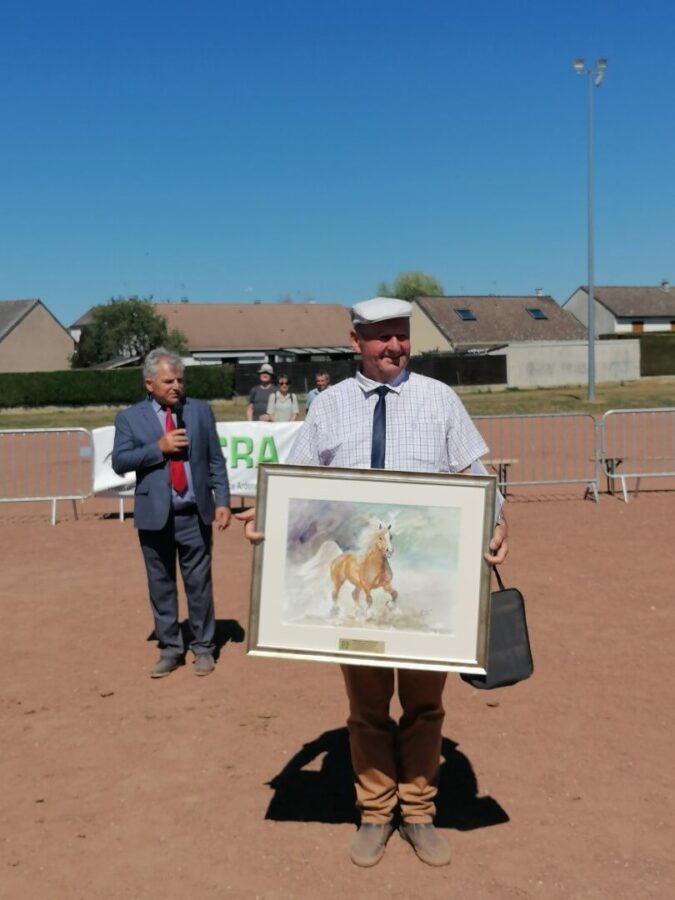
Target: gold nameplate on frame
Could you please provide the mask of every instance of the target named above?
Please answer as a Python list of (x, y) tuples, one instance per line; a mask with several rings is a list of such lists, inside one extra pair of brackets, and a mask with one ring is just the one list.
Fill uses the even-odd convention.
[(364, 653), (373, 653), (384, 654), (385, 650), (385, 641), (376, 641), (340, 638), (339, 641), (338, 649), (342, 651), (348, 651)]

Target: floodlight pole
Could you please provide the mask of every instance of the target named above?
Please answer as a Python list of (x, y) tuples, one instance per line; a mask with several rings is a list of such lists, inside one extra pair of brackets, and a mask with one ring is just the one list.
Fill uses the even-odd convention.
[(596, 336), (595, 319), (594, 280), (594, 215), (593, 192), (594, 181), (593, 160), (593, 89), (602, 83), (607, 65), (607, 59), (601, 58), (596, 61), (594, 68), (586, 67), (584, 59), (577, 59), (573, 64), (574, 71), (579, 75), (586, 75), (588, 80), (588, 103), (587, 144), (588, 169), (587, 204), (588, 228), (588, 310), (587, 314), (588, 368), (588, 401), (595, 401), (595, 342)]

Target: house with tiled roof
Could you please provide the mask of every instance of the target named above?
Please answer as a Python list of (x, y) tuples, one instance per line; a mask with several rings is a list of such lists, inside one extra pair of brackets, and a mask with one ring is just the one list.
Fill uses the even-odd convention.
[[(355, 354), (349, 343), (350, 318), (348, 309), (340, 304), (316, 303), (181, 303), (153, 303), (154, 310), (166, 320), (169, 330), (178, 329), (186, 336), (190, 357), (186, 362), (213, 364), (222, 362), (257, 363), (265, 361), (278, 362), (298, 360), (315, 361), (350, 358)], [(71, 325), (71, 333), (79, 333), (83, 327), (91, 321), (91, 309)]]
[(411, 330), (414, 353), (438, 351), (455, 352), (497, 349), (513, 343), (577, 341), (586, 339), (586, 329), (568, 312), (564, 311), (552, 297), (539, 292), (531, 296), (455, 296), (417, 297), (413, 302)]
[[(596, 335), (653, 332), (675, 331), (675, 292), (668, 281), (664, 281), (657, 287), (603, 286), (593, 287), (596, 330)], [(588, 316), (588, 286), (580, 286), (563, 305), (564, 309), (586, 326)]]
[[(562, 309), (552, 297), (537, 290), (533, 295), (503, 296), (467, 296), (417, 297), (413, 302), (411, 333), (413, 353), (487, 353), (506, 357), (506, 379), (508, 386), (521, 388), (584, 384), (587, 380), (588, 342), (586, 328), (570, 313)], [(614, 341), (601, 341), (596, 348), (596, 381), (601, 382), (631, 380), (639, 377), (640, 346), (638, 341)]]
[(64, 370), (70, 367), (69, 359), (74, 350), (74, 343), (70, 334), (39, 299), (0, 300), (0, 372), (28, 372)]

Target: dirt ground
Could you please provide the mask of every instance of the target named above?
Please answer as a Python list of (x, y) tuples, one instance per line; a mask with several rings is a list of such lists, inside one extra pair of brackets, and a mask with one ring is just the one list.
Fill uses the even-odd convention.
[(646, 491), (626, 505), (614, 496), (584, 502), (579, 489), (574, 496), (524, 497), (509, 502), (512, 550), (502, 575), (525, 594), (536, 668), (530, 681), (494, 692), (479, 692), (450, 675), (438, 819), (455, 853), (452, 866), (438, 871), (423, 865), (395, 834), (380, 865), (365, 871), (352, 866), (346, 853), (355, 825), (345, 724), (346, 708), (340, 674), (331, 664), (246, 657), (245, 646), (251, 553), (238, 525), (216, 539), (215, 572), (221, 655), (214, 675), (196, 679), (188, 664), (164, 680), (150, 680), (147, 671), (156, 657), (142, 563), (132, 523), (101, 516), (115, 501), (87, 502), (79, 522), (62, 503), (56, 528), (49, 525), (47, 505), (2, 507), (0, 521), (3, 556), (1, 611), (6, 645), (0, 660), (0, 898), (66, 900), (120, 898), (393, 898), (668, 898), (675, 897), (672, 649), (675, 638), (671, 530), (675, 517), (675, 492)]

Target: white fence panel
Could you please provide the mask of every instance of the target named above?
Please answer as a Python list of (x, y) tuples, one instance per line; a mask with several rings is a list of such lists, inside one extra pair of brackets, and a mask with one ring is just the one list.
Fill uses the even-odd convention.
[(75, 501), (84, 499), (92, 493), (92, 437), (90, 432), (83, 428), (55, 428), (45, 429), (0, 430), (0, 502), (24, 502), (51, 501), (51, 523), (56, 523), (56, 505), (59, 500), (72, 500), (76, 517), (78, 515)]
[(508, 493), (509, 488), (518, 485), (559, 485), (582, 484), (597, 500), (598, 488), (597, 466), (598, 450), (595, 419), (589, 414), (539, 414), (489, 417), (474, 417), (475, 423), (491, 450), (484, 462), (498, 473), (501, 491)]
[(635, 479), (635, 493), (639, 493), (640, 483), (643, 478), (675, 478), (675, 407), (633, 410), (612, 410), (605, 413), (602, 419), (601, 463), (607, 482), (609, 491), (613, 493), (613, 486), (616, 481), (620, 482), (624, 500), (628, 503), (628, 479)]
[[(610, 493), (618, 479), (627, 502), (628, 498), (627, 479), (635, 479), (636, 494), (644, 477), (671, 478), (675, 486), (675, 407), (639, 410), (611, 410), (598, 423), (590, 414), (548, 414), (505, 416), (478, 416), (474, 420), (491, 450), (484, 461), (497, 474), (501, 490), (506, 494), (515, 486), (567, 485), (582, 484), (597, 500), (599, 480), (604, 473)], [(114, 426), (89, 430), (78, 428), (0, 430), (0, 502), (51, 501), (53, 524), (56, 520), (56, 505), (58, 500), (80, 501), (92, 495), (118, 497), (123, 517), (123, 497), (133, 494), (135, 480), (133, 472), (121, 478), (112, 471), (111, 460)], [(255, 496), (259, 463), (285, 462), (301, 423), (219, 422), (216, 427), (228, 467), (232, 496)]]

